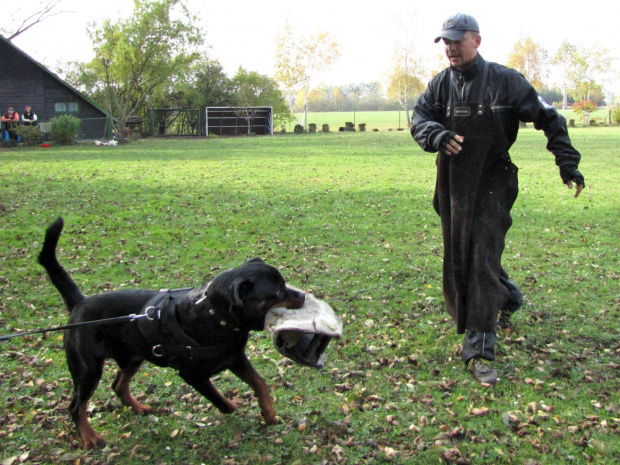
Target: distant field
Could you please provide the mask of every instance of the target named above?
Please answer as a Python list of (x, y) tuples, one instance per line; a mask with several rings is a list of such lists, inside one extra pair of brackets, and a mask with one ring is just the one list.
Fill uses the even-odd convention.
[[(396, 130), (399, 128), (407, 128), (407, 118), (404, 111), (359, 111), (357, 112), (308, 112), (308, 124), (313, 123), (317, 125), (317, 130), (320, 131), (323, 124), (328, 124), (331, 131), (338, 131), (338, 127), (344, 127), (346, 122), (353, 122), (358, 130), (360, 123), (366, 124), (366, 130), (371, 131), (376, 128), (381, 131)], [(609, 114), (607, 109), (601, 109), (590, 115), (600, 123), (608, 123), (609, 119)], [(570, 110), (566, 112), (566, 120), (575, 119), (576, 126), (582, 126), (583, 123), (575, 113)], [(287, 131), (292, 131), (296, 123), (294, 122), (286, 126)], [(295, 113), (300, 122), (303, 117), (303, 113)], [(275, 130), (280, 131), (281, 127), (276, 127)]]
[[(405, 112), (391, 111), (360, 111), (356, 112), (314, 112), (308, 113), (308, 124), (313, 123), (317, 125), (317, 130), (321, 130), (323, 124), (328, 124), (331, 131), (338, 131), (338, 127), (345, 126), (345, 122), (351, 122), (355, 124), (357, 129), (359, 124), (366, 124), (366, 130), (371, 131), (375, 128), (382, 130), (396, 130), (399, 128), (407, 128), (407, 120)], [(286, 130), (292, 130), (295, 124), (292, 122)], [(296, 114), (296, 117), (301, 121), (303, 114)]]

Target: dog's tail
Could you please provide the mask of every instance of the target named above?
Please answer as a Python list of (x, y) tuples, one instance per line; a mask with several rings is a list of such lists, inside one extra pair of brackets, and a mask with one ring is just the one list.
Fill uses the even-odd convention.
[(60, 264), (56, 257), (56, 249), (64, 224), (64, 220), (60, 217), (48, 227), (42, 249), (38, 257), (38, 263), (44, 267), (50, 279), (61, 295), (69, 311), (73, 309), (76, 304), (85, 299), (79, 288), (66, 271)]

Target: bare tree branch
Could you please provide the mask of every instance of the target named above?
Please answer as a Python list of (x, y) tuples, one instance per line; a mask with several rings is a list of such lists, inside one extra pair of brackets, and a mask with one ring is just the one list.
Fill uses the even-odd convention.
[(62, 11), (54, 12), (53, 10), (59, 5), (62, 0), (50, 0), (43, 9), (34, 13), (27, 18), (23, 20), (22, 24), (18, 27), (16, 31), (7, 38), (10, 41), (28, 30), (32, 27), (49, 18), (68, 12), (69, 11)]

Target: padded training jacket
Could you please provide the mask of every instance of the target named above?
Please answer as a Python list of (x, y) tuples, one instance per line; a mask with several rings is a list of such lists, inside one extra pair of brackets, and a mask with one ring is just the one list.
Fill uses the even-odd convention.
[[(492, 108), (494, 118), (497, 119), (503, 133), (503, 140), (498, 140), (495, 148), (499, 153), (506, 154), (516, 139), (520, 122), (531, 122), (537, 130), (543, 130), (548, 140), (547, 149), (554, 154), (557, 166), (578, 166), (581, 157), (578, 151), (573, 148), (568, 133), (565, 118), (561, 115), (539, 95), (523, 75), (516, 71), (496, 63), (489, 62), (489, 71), (485, 94), (484, 103)], [(433, 145), (435, 137), (446, 128), (440, 123), (444, 120), (450, 90), (450, 79), (453, 80), (455, 92), (453, 96), (453, 103), (474, 101), (478, 98), (484, 60), (479, 53), (469, 68), (463, 72), (449, 67), (434, 77), (418, 100), (415, 106), (411, 132), (413, 137), (423, 150), (430, 152), (438, 151)]]

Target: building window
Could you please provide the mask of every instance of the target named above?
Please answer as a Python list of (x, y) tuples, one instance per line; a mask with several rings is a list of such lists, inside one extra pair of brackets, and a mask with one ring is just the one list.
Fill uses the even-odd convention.
[(54, 109), (55, 113), (75, 113), (79, 112), (79, 103), (77, 102), (56, 102), (54, 106)]

